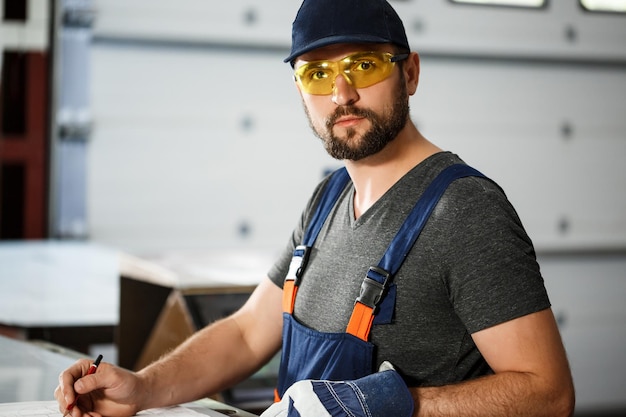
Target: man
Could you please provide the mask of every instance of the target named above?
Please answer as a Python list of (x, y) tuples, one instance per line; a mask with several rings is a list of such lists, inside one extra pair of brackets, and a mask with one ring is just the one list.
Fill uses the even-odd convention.
[(311, 126), (331, 156), (344, 161), (346, 168), (323, 180), (314, 192), (282, 256), (239, 311), (201, 330), (170, 354), (135, 374), (103, 362), (96, 374), (87, 375), (90, 362), (81, 360), (62, 374), (55, 395), (62, 411), (81, 394), (72, 416), (130, 416), (139, 410), (191, 401), (219, 391), (251, 375), (283, 348), (276, 402), (263, 416), (316, 416), (329, 415), (386, 416), (569, 416), (573, 413), (574, 391), (567, 360), (534, 254), (532, 244), (500, 187), (465, 165), (456, 155), (441, 150), (421, 135), (409, 118), (408, 98), (417, 91), (420, 59), (409, 47), (401, 20), (385, 0), (305, 0), (294, 21), (292, 50), (287, 60), (295, 69), (295, 81)]

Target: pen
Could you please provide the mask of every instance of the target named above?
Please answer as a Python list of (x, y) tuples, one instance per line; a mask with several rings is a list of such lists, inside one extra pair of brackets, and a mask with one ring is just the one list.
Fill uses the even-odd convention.
[[(88, 370), (87, 375), (91, 375), (91, 374), (95, 373), (100, 363), (103, 358), (103, 355), (99, 355), (96, 359), (92, 364)], [(73, 402), (67, 406), (66, 411), (63, 417), (66, 417), (76, 405), (78, 399), (78, 395), (77, 393)]]

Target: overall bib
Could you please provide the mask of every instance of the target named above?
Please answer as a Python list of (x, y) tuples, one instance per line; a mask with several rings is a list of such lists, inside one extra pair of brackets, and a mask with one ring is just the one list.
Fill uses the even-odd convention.
[(402, 225), (378, 264), (370, 267), (364, 279), (349, 322), (346, 331), (341, 333), (324, 333), (305, 326), (292, 317), (297, 291), (307, 265), (309, 254), (326, 219), (350, 179), (346, 170), (342, 168), (334, 172), (326, 186), (319, 204), (305, 232), (302, 244), (295, 249), (283, 289), (283, 324), (281, 361), (275, 398), (277, 402), (294, 382), (305, 379), (342, 381), (358, 379), (374, 372), (373, 352), (375, 346), (368, 340), (372, 324), (388, 324), (392, 321), (395, 305), (396, 287), (392, 280), (420, 233), (432, 211), (449, 184), (459, 178), (470, 176), (485, 177), (480, 172), (464, 164), (454, 164), (443, 170), (426, 189)]

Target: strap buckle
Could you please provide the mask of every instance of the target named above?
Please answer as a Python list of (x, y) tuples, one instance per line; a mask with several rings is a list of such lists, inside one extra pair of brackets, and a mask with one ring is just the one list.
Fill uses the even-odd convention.
[(391, 275), (388, 271), (376, 266), (371, 266), (368, 271), (361, 285), (359, 297), (355, 300), (374, 309), (375, 309), (382, 298), (383, 294), (387, 288), (387, 284)]
[(284, 280), (293, 280), (295, 285), (297, 286), (300, 284), (301, 278), (308, 262), (311, 250), (311, 248), (304, 245), (300, 245), (295, 248), (286, 278)]

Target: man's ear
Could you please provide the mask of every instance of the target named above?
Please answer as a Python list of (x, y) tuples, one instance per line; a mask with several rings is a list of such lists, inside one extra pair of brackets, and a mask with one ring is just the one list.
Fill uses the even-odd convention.
[(404, 63), (403, 68), (405, 75), (405, 79), (407, 86), (407, 91), (409, 95), (413, 95), (416, 91), (419, 83), (420, 67), (420, 58), (417, 52), (411, 52), (409, 56)]
[(297, 90), (300, 94), (302, 94), (301, 87), (300, 89), (300, 85), (297, 81), (295, 76), (295, 74), (292, 78), (293, 81), (295, 86), (296, 86)]

